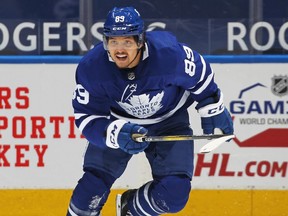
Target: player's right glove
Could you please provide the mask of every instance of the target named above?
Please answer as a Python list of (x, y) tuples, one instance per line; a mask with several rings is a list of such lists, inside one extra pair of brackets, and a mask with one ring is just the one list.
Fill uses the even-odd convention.
[(148, 131), (147, 129), (136, 124), (129, 123), (124, 120), (116, 120), (109, 124), (109, 125), (107, 129), (106, 141), (106, 145), (111, 148), (117, 149), (119, 148), (126, 152), (130, 154), (136, 154), (143, 151), (148, 147), (149, 143), (150, 142), (138, 142), (133, 140), (132, 138), (132, 134), (137, 134), (146, 135)]

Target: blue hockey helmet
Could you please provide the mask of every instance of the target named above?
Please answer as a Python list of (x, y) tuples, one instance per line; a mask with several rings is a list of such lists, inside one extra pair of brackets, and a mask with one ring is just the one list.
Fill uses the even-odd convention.
[(104, 34), (103, 40), (104, 42), (104, 48), (107, 49), (107, 40), (109, 37), (118, 36), (138, 36), (137, 40), (138, 46), (144, 42), (144, 23), (139, 13), (135, 8), (131, 7), (126, 7), (120, 8), (114, 7), (108, 14), (106, 20), (104, 24), (103, 34)]

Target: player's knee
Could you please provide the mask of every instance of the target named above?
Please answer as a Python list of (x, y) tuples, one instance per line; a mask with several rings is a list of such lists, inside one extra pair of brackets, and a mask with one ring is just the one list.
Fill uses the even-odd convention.
[(189, 198), (189, 196), (191, 188), (190, 178), (188, 176), (184, 175), (173, 175), (175, 176), (171, 176), (161, 177), (159, 180), (156, 187), (159, 187), (155, 194), (152, 195), (154, 199), (157, 203), (158, 200), (158, 207), (167, 212), (173, 213), (178, 212), (184, 208)]

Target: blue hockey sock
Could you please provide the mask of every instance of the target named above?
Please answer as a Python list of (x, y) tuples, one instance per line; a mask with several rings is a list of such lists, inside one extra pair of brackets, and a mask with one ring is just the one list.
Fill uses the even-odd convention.
[(128, 205), (130, 210), (132, 214), (139, 215), (150, 215), (154, 216), (166, 213), (174, 213), (178, 212), (183, 209), (186, 204), (188, 200), (191, 187), (190, 178), (185, 175), (174, 175), (172, 176), (168, 176), (160, 177), (151, 182), (147, 183), (137, 190), (135, 194), (129, 201)]
[[(94, 173), (86, 171), (83, 176), (79, 181), (75, 189), (74, 189), (72, 197), (70, 202), (68, 211), (67, 216), (71, 210), (74, 214), (81, 215), (99, 215), (100, 212), (107, 199), (110, 192), (110, 188), (114, 182), (114, 178), (104, 173), (100, 172)], [(105, 183), (102, 179), (106, 179)]]

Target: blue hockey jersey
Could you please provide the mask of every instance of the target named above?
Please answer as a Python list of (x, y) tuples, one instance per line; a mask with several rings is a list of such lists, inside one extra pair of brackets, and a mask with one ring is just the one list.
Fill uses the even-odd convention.
[(156, 124), (170, 117), (176, 112), (182, 109), (186, 109), (195, 101), (200, 101), (205, 98), (214, 94), (218, 88), (214, 81), (214, 74), (210, 66), (201, 55), (194, 51), (186, 45), (178, 42), (176, 38), (170, 33), (162, 31), (146, 32), (146, 38), (145, 49), (142, 55), (141, 60), (137, 67), (132, 69), (127, 70), (118, 68), (100, 42), (82, 58), (77, 68), (76, 75), (76, 88), (73, 97), (73, 104), (75, 115), (75, 123), (84, 136), (93, 144), (105, 146), (104, 138), (105, 131), (108, 125), (112, 120), (121, 119), (144, 126)]

